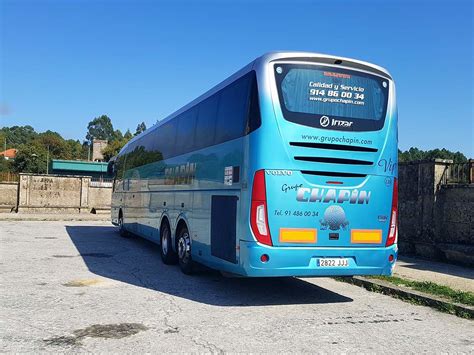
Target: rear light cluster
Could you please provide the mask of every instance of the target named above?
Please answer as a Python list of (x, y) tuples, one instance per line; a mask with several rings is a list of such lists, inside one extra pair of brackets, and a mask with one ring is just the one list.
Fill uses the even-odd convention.
[(253, 182), (251, 208), (251, 228), (258, 242), (267, 245), (272, 246), (272, 241), (268, 225), (267, 206), (266, 196), (265, 177), (264, 170), (258, 170), (255, 174)]
[(395, 177), (394, 182), (392, 200), (392, 204), (390, 221), (388, 237), (386, 243), (387, 247), (397, 243), (398, 230), (397, 226), (398, 214), (398, 181)]

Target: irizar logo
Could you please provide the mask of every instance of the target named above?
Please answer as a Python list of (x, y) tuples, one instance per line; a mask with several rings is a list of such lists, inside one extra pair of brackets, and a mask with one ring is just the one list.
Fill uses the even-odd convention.
[(329, 117), (327, 116), (322, 116), (320, 119), (320, 125), (323, 127), (327, 127), (329, 125), (330, 121)]
[(332, 119), (331, 124), (331, 126), (347, 127), (351, 127), (353, 123), (354, 122), (342, 120), (338, 120)]
[(332, 203), (343, 203), (348, 201), (351, 204), (368, 204), (370, 200), (371, 195), (371, 191), (361, 190), (356, 189), (350, 190), (341, 189), (341, 190), (334, 189), (314, 188), (311, 189), (302, 187), (297, 190), (296, 200), (300, 202), (309, 202)]
[(342, 120), (331, 119), (327, 116), (322, 116), (320, 119), (320, 125), (323, 127), (328, 127), (329, 125), (333, 126), (342, 127), (351, 127), (353, 123), (352, 121), (348, 121)]

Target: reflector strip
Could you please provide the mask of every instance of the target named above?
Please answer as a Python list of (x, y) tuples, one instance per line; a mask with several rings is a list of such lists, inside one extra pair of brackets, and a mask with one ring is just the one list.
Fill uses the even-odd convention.
[(356, 243), (365, 244), (380, 244), (382, 241), (382, 230), (358, 230), (355, 229), (351, 230), (351, 243), (358, 244)]
[(316, 243), (317, 239), (317, 229), (312, 229), (290, 228), (280, 228), (279, 241), (283, 243)]

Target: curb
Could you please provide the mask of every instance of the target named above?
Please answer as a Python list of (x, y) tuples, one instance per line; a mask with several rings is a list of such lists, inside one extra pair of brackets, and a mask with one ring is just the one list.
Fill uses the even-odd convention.
[(385, 281), (373, 279), (369, 279), (355, 276), (357, 277), (339, 278), (337, 279), (366, 289), (373, 292), (377, 292), (396, 297), (403, 300), (414, 301), (418, 304), (431, 307), (446, 313), (450, 313), (465, 318), (474, 319), (474, 307), (462, 304), (451, 302), (443, 298), (407, 288), (397, 286)]

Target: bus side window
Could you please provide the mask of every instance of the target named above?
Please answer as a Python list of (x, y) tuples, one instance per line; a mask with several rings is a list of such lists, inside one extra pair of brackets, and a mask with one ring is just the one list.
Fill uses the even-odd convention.
[(260, 127), (261, 123), (261, 118), (259, 102), (259, 98), (257, 80), (255, 71), (252, 72), (250, 87), (249, 100), (250, 102), (248, 112), (248, 117), (247, 121), (246, 134), (248, 134)]
[(176, 144), (177, 150), (176, 155), (184, 154), (193, 150), (194, 148), (194, 140), (195, 130), (197, 118), (197, 108), (194, 107), (189, 110), (183, 113), (178, 117), (173, 120), (178, 120), (177, 127), (177, 133)]
[(198, 116), (196, 128), (195, 132), (194, 149), (196, 150), (210, 146), (214, 144), (215, 128), (216, 118), (219, 100), (219, 94), (215, 94), (199, 104)]
[(216, 127), (216, 144), (231, 140), (243, 136), (245, 132), (247, 124), (247, 118), (248, 96), (250, 77), (246, 75), (224, 89), (223, 89), (219, 105), (218, 115)]
[(175, 141), (176, 143), (176, 135), (177, 121), (176, 119), (172, 119), (160, 127), (160, 129), (156, 130), (156, 135), (154, 138), (154, 150), (156, 154), (161, 154), (162, 159), (168, 159), (172, 157), (176, 156)]

